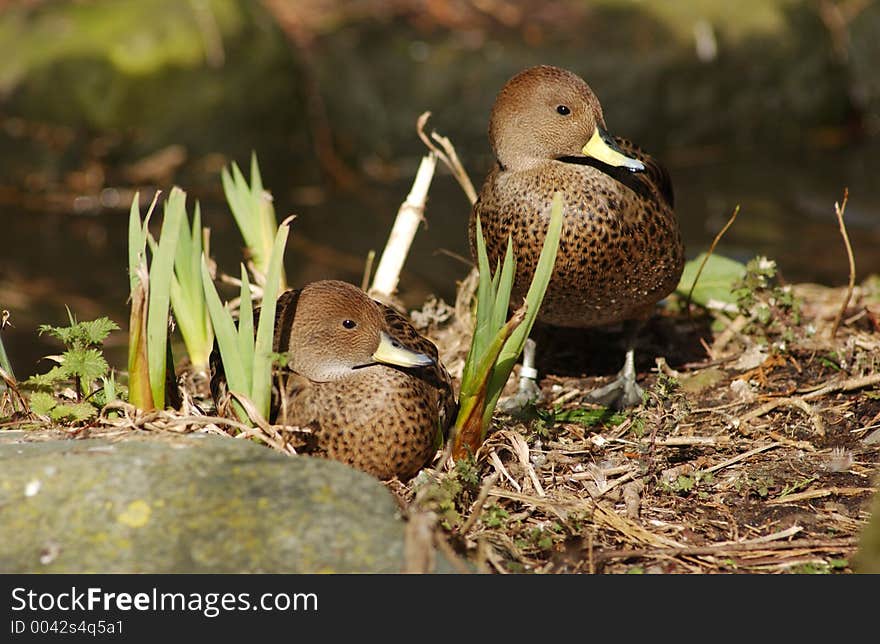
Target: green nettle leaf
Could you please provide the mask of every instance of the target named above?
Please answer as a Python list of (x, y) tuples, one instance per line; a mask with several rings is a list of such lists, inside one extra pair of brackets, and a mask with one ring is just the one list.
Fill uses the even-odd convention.
[(708, 306), (711, 301), (732, 305), (736, 305), (737, 299), (734, 293), (734, 286), (746, 275), (746, 266), (734, 260), (714, 254), (710, 256), (699, 275), (696, 286), (693, 285), (706, 254), (702, 253), (694, 259), (686, 263), (679, 283), (676, 289), (676, 293), (685, 298), (693, 287), (692, 302), (704, 307)]
[(39, 391), (31, 394), (29, 398), (29, 405), (32, 412), (41, 415), (49, 415), (52, 409), (57, 406), (57, 401), (51, 394)]
[(102, 376), (102, 391), (103, 395), (102, 397), (104, 404), (117, 399), (117, 384), (115, 380), (115, 372), (111, 372), (108, 376)]
[(78, 323), (82, 330), (84, 339), (88, 345), (97, 345), (102, 344), (112, 331), (121, 329), (117, 323), (106, 317), (102, 317), (95, 320)]
[(82, 420), (94, 414), (94, 409), (86, 416), (85, 408), (72, 407), (66, 411), (60, 408), (62, 404), (52, 399), (48, 392), (63, 384), (76, 380), (79, 395), (91, 393), (94, 383), (107, 375), (109, 367), (99, 348), (110, 332), (119, 328), (117, 324), (108, 318), (104, 317), (85, 322), (76, 322), (71, 312), (67, 310), (71, 325), (64, 327), (56, 327), (49, 325), (40, 325), (40, 334), (47, 333), (59, 339), (67, 346), (67, 350), (59, 357), (54, 355), (52, 359), (59, 363), (46, 373), (32, 376), (22, 384), (27, 388), (41, 391), (36, 395), (34, 411), (44, 415), (49, 414), (57, 420), (63, 419)]
[(28, 378), (23, 384), (24, 387), (32, 389), (49, 389), (66, 380), (70, 377), (67, 368), (61, 365), (57, 365), (44, 374), (35, 374)]
[(57, 405), (51, 410), (49, 415), (52, 419), (57, 421), (80, 422), (90, 419), (97, 414), (97, 410), (94, 406), (87, 402), (81, 402), (79, 403), (62, 403)]
[(72, 322), (70, 326), (60, 327), (44, 324), (39, 326), (40, 335), (46, 333), (58, 339), (67, 346), (74, 348), (78, 348), (99, 345), (104, 341), (111, 331), (120, 329), (118, 325), (107, 317), (102, 317), (95, 320), (84, 322)]
[(73, 349), (64, 353), (63, 358), (63, 367), (68, 375), (77, 375), (85, 381), (89, 382), (106, 376), (109, 371), (109, 367), (105, 359), (99, 350), (95, 349)]
[(38, 328), (39, 335), (43, 335), (45, 333), (57, 338), (63, 342), (66, 342), (66, 335), (64, 327), (56, 327), (52, 325), (46, 324), (41, 324)]

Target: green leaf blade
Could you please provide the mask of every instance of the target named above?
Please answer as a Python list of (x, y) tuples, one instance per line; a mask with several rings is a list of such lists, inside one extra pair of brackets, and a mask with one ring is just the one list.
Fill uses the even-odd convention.
[(203, 258), (201, 273), (204, 292), (209, 313), (215, 330), (216, 338), (227, 382), (230, 390), (248, 396), (247, 379), (238, 344), (237, 331), (231, 315), (228, 310), (224, 307), (208, 270), (206, 262)]
[(255, 343), (254, 316), (250, 285), (246, 268), (242, 263), (241, 268), (241, 283), (238, 328), (238, 345), (242, 363), (245, 367), (246, 391), (248, 397), (252, 397), (253, 389), (253, 375), (252, 366), (254, 362)]
[(165, 212), (158, 244), (150, 266), (150, 285), (148, 298), (147, 323), (147, 350), (151, 390), (156, 407), (164, 409), (165, 401), (166, 363), (170, 295), (176, 249), (181, 229), (181, 221), (185, 216), (185, 193), (177, 187), (173, 188), (165, 205)]
[(289, 218), (277, 229), (267, 272), (254, 352), (252, 398), (257, 409), (264, 417), (268, 419), (271, 399), (272, 353), (276, 305), (281, 286), (284, 253), (289, 233)]

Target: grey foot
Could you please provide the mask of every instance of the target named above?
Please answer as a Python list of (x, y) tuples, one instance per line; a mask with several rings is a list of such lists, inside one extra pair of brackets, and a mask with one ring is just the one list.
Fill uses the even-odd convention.
[(542, 394), (537, 382), (537, 371), (534, 366), (536, 345), (532, 339), (527, 339), (523, 352), (523, 362), (521, 367), (519, 384), (517, 393), (499, 402), (497, 406), (500, 411), (510, 414), (517, 414), (532, 406), (542, 398)]
[(633, 378), (628, 378), (619, 374), (614, 381), (589, 392), (587, 397), (590, 401), (619, 410), (636, 406), (642, 403), (644, 391)]
[(636, 374), (634, 366), (634, 352), (631, 348), (626, 354), (624, 365), (615, 380), (588, 393), (587, 398), (593, 402), (617, 409), (623, 409), (636, 406), (642, 403), (644, 391), (636, 381)]
[(520, 378), (519, 387), (517, 392), (511, 396), (499, 401), (497, 408), (504, 413), (515, 415), (522, 412), (533, 405), (541, 399), (542, 394), (535, 380), (530, 378)]

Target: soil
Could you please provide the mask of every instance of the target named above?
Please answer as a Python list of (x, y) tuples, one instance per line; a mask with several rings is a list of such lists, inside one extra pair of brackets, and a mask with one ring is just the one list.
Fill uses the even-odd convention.
[[(621, 333), (535, 328), (542, 400), (518, 416), (499, 413), (476, 458), (452, 464), (443, 452), (410, 483), (389, 482), (422, 548), (436, 546), (464, 561), (463, 568), (493, 573), (851, 573), (860, 531), (866, 523), (880, 457), (880, 281), (875, 277), (854, 288), (834, 337), (830, 332), (845, 300), (847, 291), (805, 284), (792, 287), (797, 310), (780, 303), (779, 289), (755, 293), (755, 302), (769, 306), (769, 321), (748, 312), (725, 314), (707, 311), (672, 298), (640, 332), (636, 356), (639, 381), (646, 393), (642, 406), (618, 412), (586, 403), (586, 393), (612, 378), (623, 361)], [(31, 439), (124, 435), (134, 429), (156, 431), (239, 431), (204, 418), (159, 412), (135, 415), (124, 413), (121, 419), (103, 418), (87, 426), (30, 430)], [(439, 345), (442, 358), (452, 373), (460, 373), (471, 324), (464, 283), (456, 308), (433, 300), (412, 317)], [(432, 558), (416, 548), (411, 552), (414, 571)], [(279, 447), (278, 435), (270, 432), (264, 442)]]
[(610, 380), (623, 363), (620, 334), (536, 328), (542, 398), (529, 418), (498, 415), (475, 461), (427, 471), (408, 486), (393, 486), (412, 513), (436, 515), (442, 536), (461, 555), (486, 572), (597, 573), (779, 573), (851, 572), (860, 532), (867, 521), (880, 454), (880, 300), (876, 279), (856, 287), (833, 339), (830, 334), (848, 291), (806, 284), (792, 287), (799, 312), (778, 305), (779, 290), (756, 294), (756, 301), (770, 304), (772, 319), (765, 325), (747, 315), (711, 313), (692, 307), (690, 318), (675, 298), (642, 329), (636, 354), (640, 382), (647, 393), (644, 405), (616, 414), (585, 402), (586, 392)]

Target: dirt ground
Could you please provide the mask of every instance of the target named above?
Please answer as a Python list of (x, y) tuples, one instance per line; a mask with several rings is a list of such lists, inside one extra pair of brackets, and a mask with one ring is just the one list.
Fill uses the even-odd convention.
[[(623, 360), (622, 334), (535, 328), (542, 398), (533, 410), (514, 417), (499, 412), (477, 458), (452, 464), (442, 453), (410, 483), (388, 482), (408, 519), (409, 569), (430, 570), (434, 545), (462, 564), (462, 569), (494, 573), (851, 573), (860, 531), (867, 522), (880, 456), (880, 278), (870, 278), (855, 288), (845, 309), (846, 289), (803, 284), (786, 289), (757, 289), (748, 310), (724, 314), (686, 306), (673, 295), (641, 331), (636, 355), (639, 380), (648, 395), (641, 406), (617, 413), (585, 402), (587, 392), (611, 379)], [(69, 428), (48, 428), (31, 432), (32, 439), (118, 435), (134, 429), (156, 431), (232, 431), (212, 424), (210, 418), (156, 412)], [(443, 361), (453, 374), (460, 374), (472, 322), (462, 296), (455, 307), (432, 301), (412, 317), (439, 345)]]
[[(830, 333), (848, 290), (806, 284), (787, 289), (793, 308), (780, 303), (780, 290), (756, 296), (771, 308), (771, 317), (712, 313), (692, 308), (690, 319), (675, 300), (643, 329), (636, 355), (640, 381), (647, 393), (645, 405), (623, 412), (610, 412), (584, 402), (587, 391), (608, 381), (620, 366), (623, 354), (620, 335), (536, 329), (542, 400), (529, 418), (496, 414), (496, 421), (475, 461), (424, 472), (408, 486), (392, 486), (410, 510), (411, 523), (438, 524), (440, 534), (453, 550), (486, 572), (595, 573), (812, 573), (851, 572), (859, 533), (867, 520), (880, 454), (880, 290), (875, 278), (856, 287), (833, 338)], [(453, 370), (462, 347), (444, 340), (444, 326), (433, 329)], [(457, 335), (454, 323), (445, 330)]]

